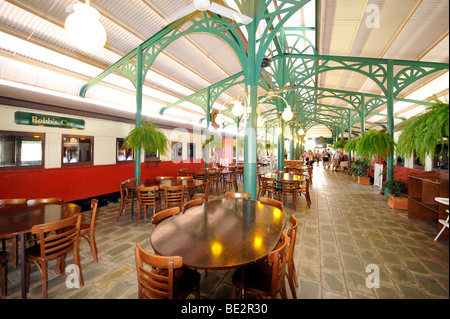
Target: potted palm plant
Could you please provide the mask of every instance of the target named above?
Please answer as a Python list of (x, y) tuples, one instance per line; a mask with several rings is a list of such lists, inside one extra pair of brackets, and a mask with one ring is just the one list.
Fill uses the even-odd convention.
[(396, 130), (401, 132), (398, 139), (397, 154), (409, 157), (413, 155), (415, 150), (418, 158), (424, 163), (428, 154), (433, 157), (437, 146), (439, 143), (448, 144), (449, 130), (449, 104), (445, 103), (434, 97), (435, 103), (432, 105), (427, 107), (424, 113), (417, 115), (402, 123)]
[(157, 153), (162, 155), (166, 154), (169, 148), (169, 143), (170, 143), (168, 139), (159, 127), (155, 126), (152, 121), (147, 122), (143, 121), (142, 125), (131, 130), (126, 138), (124, 143), (127, 148), (133, 150), (136, 155), (140, 147), (144, 153)]
[(351, 173), (358, 178), (358, 182), (359, 184), (363, 184), (370, 185), (370, 181), (369, 172), (372, 171), (372, 167), (368, 160), (364, 158), (363, 159), (359, 159), (357, 160), (351, 165), (350, 170)]

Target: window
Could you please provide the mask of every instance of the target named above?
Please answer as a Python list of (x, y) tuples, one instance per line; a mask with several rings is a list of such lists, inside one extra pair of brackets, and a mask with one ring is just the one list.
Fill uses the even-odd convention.
[(7, 169), (19, 169), (42, 168), (44, 167), (44, 146), (45, 134), (41, 133), (8, 132), (0, 131), (0, 169), (6, 170)]
[(93, 137), (85, 136), (78, 136), (62, 135), (62, 166), (93, 165)]
[(413, 153), (414, 158), (414, 162), (413, 167), (415, 169), (424, 169), (424, 165), (418, 157), (417, 159), (417, 155), (415, 149)]
[(182, 147), (183, 143), (181, 142), (172, 142), (171, 155), (171, 159), (174, 160), (180, 160), (181, 162), (182, 156)]
[(404, 166), (404, 158), (405, 157), (397, 156), (397, 164), (395, 165), (400, 166)]
[(190, 159), (194, 159), (195, 157), (195, 144), (193, 143), (188, 143), (188, 158)]
[(116, 162), (130, 162), (134, 161), (134, 154), (133, 150), (129, 149), (127, 149), (124, 145), (125, 139), (121, 138), (117, 138), (116, 141)]
[(146, 153), (145, 156), (145, 162), (153, 162), (157, 161), (156, 162), (160, 161), (160, 154), (158, 152), (154, 153), (155, 152), (149, 152), (151, 153)]
[(433, 168), (435, 169), (444, 170), (448, 170), (448, 163), (449, 165), (448, 158), (448, 144), (438, 144), (435, 150), (435, 154), (433, 160)]

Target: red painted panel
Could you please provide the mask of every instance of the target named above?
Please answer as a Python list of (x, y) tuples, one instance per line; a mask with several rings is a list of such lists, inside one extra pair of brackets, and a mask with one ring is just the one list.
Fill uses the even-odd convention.
[[(67, 202), (102, 195), (119, 191), (119, 183), (134, 176), (134, 163), (122, 163), (124, 164), (85, 166), (47, 169), (5, 171), (0, 171), (0, 198), (28, 198), (61, 197)], [(204, 162), (198, 163), (175, 163), (168, 161), (169, 162), (151, 163), (141, 163), (141, 179), (155, 178), (160, 175), (177, 176), (179, 168), (188, 168), (195, 169), (206, 166)]]

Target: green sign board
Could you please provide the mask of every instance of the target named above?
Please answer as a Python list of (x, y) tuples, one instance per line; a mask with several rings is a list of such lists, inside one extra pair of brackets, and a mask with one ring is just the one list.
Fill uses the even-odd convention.
[(60, 117), (57, 117), (49, 115), (38, 114), (22, 112), (15, 112), (15, 123), (17, 124), (39, 126), (56, 127), (72, 129), (84, 129), (85, 125), (85, 121), (83, 120)]

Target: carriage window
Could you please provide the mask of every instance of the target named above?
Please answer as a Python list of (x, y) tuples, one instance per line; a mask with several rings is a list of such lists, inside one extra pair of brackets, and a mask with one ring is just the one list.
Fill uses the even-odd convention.
[(8, 169), (17, 169), (44, 168), (44, 134), (42, 133), (4, 132), (0, 130), (0, 169), (4, 170)]
[(129, 149), (127, 149), (124, 145), (125, 139), (121, 138), (117, 138), (116, 143), (116, 162), (130, 162), (134, 161), (134, 154), (133, 150)]
[(75, 136), (63, 135), (62, 138), (62, 166), (93, 165), (93, 137), (85, 136)]

